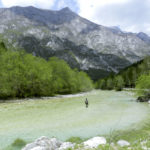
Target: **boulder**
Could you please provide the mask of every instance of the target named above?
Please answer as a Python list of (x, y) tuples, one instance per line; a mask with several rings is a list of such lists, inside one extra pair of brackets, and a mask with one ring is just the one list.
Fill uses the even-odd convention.
[(144, 96), (141, 96), (137, 98), (137, 102), (148, 102), (149, 104), (150, 98), (150, 93), (148, 93)]
[(117, 143), (118, 145), (122, 147), (127, 146), (131, 145), (130, 144), (128, 141), (123, 140), (119, 140)]
[(32, 143), (26, 145), (22, 150), (51, 150), (58, 149), (61, 145), (63, 143), (55, 138), (52, 138), (50, 139), (46, 137), (45, 138), (44, 136), (36, 140)]
[(105, 138), (103, 137), (96, 137), (92, 138), (84, 142), (83, 143), (85, 147), (90, 148), (96, 148), (100, 145), (105, 144), (107, 143)]
[(141, 96), (137, 98), (137, 102), (144, 102), (148, 101), (146, 97), (145, 96)]
[(74, 148), (75, 144), (70, 142), (66, 142), (62, 143), (62, 144), (59, 148), (58, 150), (64, 150), (70, 148)]

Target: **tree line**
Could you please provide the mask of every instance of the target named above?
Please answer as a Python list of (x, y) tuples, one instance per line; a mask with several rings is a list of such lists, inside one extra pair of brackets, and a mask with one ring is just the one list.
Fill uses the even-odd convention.
[(28, 97), (45, 96), (52, 96), (58, 94), (65, 94), (81, 92), (88, 91), (92, 89), (93, 85), (92, 81), (87, 74), (83, 72), (76, 69), (71, 69), (67, 63), (63, 60), (53, 57), (51, 58), (47, 61), (42, 58), (31, 55), (22, 50), (17, 51), (13, 51), (9, 50), (5, 47), (4, 43), (1, 42), (0, 45), (0, 98), (2, 99), (19, 97), (20, 98)]
[[(134, 88), (136, 87), (137, 89), (148, 88), (150, 89), (150, 57), (146, 57), (145, 59), (138, 62), (134, 64), (133, 65), (126, 68), (117, 74), (112, 74), (109, 76), (103, 79), (98, 80), (95, 85), (97, 89), (110, 90), (114, 89), (118, 91), (119, 91), (126, 87), (127, 88)], [(141, 91), (140, 89), (139, 91)]]

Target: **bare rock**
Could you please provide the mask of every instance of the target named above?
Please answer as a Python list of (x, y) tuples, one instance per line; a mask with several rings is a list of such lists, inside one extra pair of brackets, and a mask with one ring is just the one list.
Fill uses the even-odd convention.
[(131, 145), (130, 144), (128, 141), (123, 140), (119, 140), (117, 143), (118, 145), (122, 147), (127, 146)]
[(95, 137), (93, 138), (92, 138), (88, 140), (83, 143), (85, 147), (92, 148), (96, 148), (100, 145), (104, 144), (105, 145), (107, 143), (105, 138), (103, 137)]
[(21, 150), (53, 150), (58, 149), (61, 145), (63, 143), (55, 138), (52, 138), (50, 139), (46, 137), (42, 136), (44, 137), (41, 137), (33, 142), (33, 143), (28, 144)]
[(58, 150), (64, 150), (70, 148), (72, 148), (76, 145), (73, 143), (69, 142), (66, 142), (62, 143), (62, 144)]

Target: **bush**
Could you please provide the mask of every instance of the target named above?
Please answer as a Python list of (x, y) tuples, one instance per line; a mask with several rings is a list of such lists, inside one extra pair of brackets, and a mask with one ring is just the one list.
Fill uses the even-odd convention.
[(139, 96), (148, 96), (150, 93), (150, 71), (149, 74), (145, 75), (141, 75), (138, 79), (136, 83), (136, 87), (137, 91), (136, 91)]
[(27, 143), (23, 140), (19, 138), (15, 140), (11, 145), (11, 146), (16, 147), (20, 147), (21, 148), (25, 146), (26, 144)]

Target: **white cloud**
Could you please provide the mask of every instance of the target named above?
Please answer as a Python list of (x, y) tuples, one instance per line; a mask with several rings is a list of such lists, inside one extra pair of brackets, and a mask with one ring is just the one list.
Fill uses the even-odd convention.
[(99, 23), (99, 21), (96, 17), (95, 15), (97, 11), (103, 7), (111, 4), (115, 4), (119, 3), (120, 4), (126, 3), (130, 0), (77, 0), (78, 6), (79, 4), (79, 10), (80, 8), (79, 13), (80, 15), (93, 21)]
[(150, 34), (149, 19), (150, 21), (150, 0), (143, 0), (145, 1), (139, 0), (77, 0), (79, 7), (79, 13), (81, 16), (86, 18), (96, 23), (107, 26), (120, 26), (123, 30), (131, 32), (145, 32), (149, 34)]
[(2, 4), (4, 7), (19, 6), (30, 6), (30, 5), (41, 8), (47, 8), (47, 9), (53, 6), (55, 2), (55, 0), (1, 0)]
[(58, 5), (57, 3), (57, 8), (59, 9), (63, 9), (62, 8), (67, 6), (64, 0), (59, 0)]

